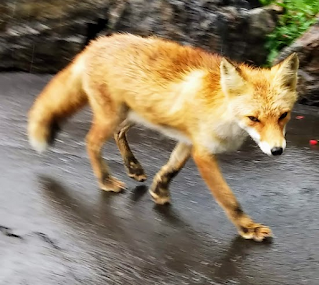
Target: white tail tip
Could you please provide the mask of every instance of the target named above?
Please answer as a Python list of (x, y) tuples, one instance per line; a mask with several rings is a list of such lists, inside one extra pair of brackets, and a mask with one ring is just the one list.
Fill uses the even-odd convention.
[(48, 143), (45, 141), (41, 141), (36, 139), (32, 137), (29, 137), (29, 142), (32, 148), (36, 151), (41, 154), (42, 153), (46, 150), (47, 150), (48, 146)]

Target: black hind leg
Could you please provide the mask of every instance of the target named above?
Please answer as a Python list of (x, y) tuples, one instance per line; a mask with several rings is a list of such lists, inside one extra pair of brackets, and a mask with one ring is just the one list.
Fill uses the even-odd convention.
[(129, 177), (133, 178), (137, 181), (142, 182), (146, 180), (146, 175), (141, 165), (135, 157), (132, 152), (128, 143), (126, 135), (127, 131), (134, 125), (125, 121), (124, 121), (119, 127), (119, 129), (114, 135), (115, 140), (120, 151), (122, 157)]

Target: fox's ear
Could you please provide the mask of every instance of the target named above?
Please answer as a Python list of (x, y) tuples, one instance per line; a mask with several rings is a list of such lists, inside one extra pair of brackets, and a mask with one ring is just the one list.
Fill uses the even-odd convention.
[(297, 80), (297, 74), (299, 66), (299, 60), (297, 54), (298, 53), (293, 53), (284, 60), (273, 67), (272, 70), (275, 70), (276, 74), (275, 77), (275, 81), (283, 87), (284, 87), (292, 91), (296, 90)]
[(243, 89), (245, 88), (247, 83), (243, 77), (242, 77), (240, 68), (235, 66), (231, 62), (224, 58), (221, 61), (220, 67), (221, 81), (221, 85), (223, 92), (227, 95), (234, 95), (241, 94)]

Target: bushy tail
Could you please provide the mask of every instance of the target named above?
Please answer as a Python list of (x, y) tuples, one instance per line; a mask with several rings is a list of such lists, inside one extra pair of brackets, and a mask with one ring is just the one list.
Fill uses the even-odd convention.
[(78, 57), (64, 69), (54, 76), (38, 97), (29, 112), (28, 125), (28, 134), (30, 145), (37, 151), (41, 153), (47, 149), (53, 142), (59, 129), (59, 123), (79, 110), (87, 104), (87, 96), (82, 87), (82, 76), (84, 68), (84, 64), (82, 59)]

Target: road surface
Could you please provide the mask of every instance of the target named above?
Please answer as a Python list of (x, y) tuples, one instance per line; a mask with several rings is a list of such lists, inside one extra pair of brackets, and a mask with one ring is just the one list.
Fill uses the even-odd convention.
[[(109, 142), (104, 151), (114, 175), (128, 184), (128, 190), (120, 194), (107, 193), (98, 190), (85, 150), (84, 138), (89, 128), (91, 116), (88, 108), (68, 122), (53, 149), (41, 156), (30, 149), (26, 137), (26, 114), (35, 96), (51, 77), (18, 73), (1, 73), (0, 81), (0, 284), (30, 284), (34, 285), (69, 284), (97, 285), (102, 284), (227, 284), (260, 285), (284, 284), (291, 285), (319, 285), (319, 148), (309, 146), (309, 139), (319, 139), (319, 110), (298, 106), (288, 129), (288, 144), (285, 154), (277, 158), (270, 158), (263, 154), (255, 144), (249, 140), (241, 150), (231, 154), (220, 156), (221, 167), (225, 177), (245, 209), (255, 220), (271, 227), (275, 236), (271, 243), (257, 243), (239, 238), (234, 228), (210, 194), (191, 160), (173, 182), (171, 189), (173, 204), (169, 207), (155, 207), (147, 191), (151, 179), (143, 183), (138, 183), (126, 177), (121, 159), (113, 141)], [(150, 179), (165, 162), (174, 143), (156, 133), (133, 127), (129, 134), (131, 144)], [(296, 115), (303, 115), (305, 119), (297, 120)]]

